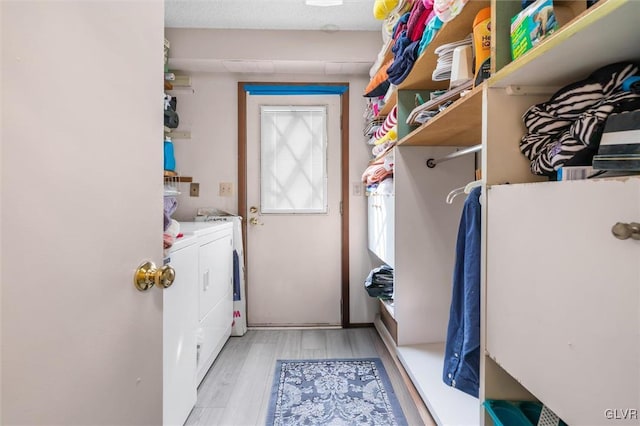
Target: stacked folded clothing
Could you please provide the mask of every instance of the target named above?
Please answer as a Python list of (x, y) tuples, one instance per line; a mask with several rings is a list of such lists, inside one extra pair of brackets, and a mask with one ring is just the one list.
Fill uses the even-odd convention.
[(394, 163), (392, 156), (388, 155), (383, 159), (379, 159), (373, 162), (364, 172), (362, 176), (362, 182), (368, 185), (372, 185), (380, 182), (386, 178), (393, 175)]
[(473, 41), (472, 35), (470, 33), (465, 39), (442, 45), (435, 49), (434, 53), (438, 55), (437, 65), (433, 72), (432, 77), (432, 81), (440, 81), (449, 80), (451, 76), (454, 48), (461, 46), (471, 46)]
[(365, 289), (369, 296), (384, 299), (393, 299), (394, 278), (393, 273), (393, 268), (387, 265), (383, 265), (372, 270), (367, 277), (364, 283)]
[(639, 73), (639, 65), (628, 62), (609, 64), (595, 71), (587, 78), (564, 87), (554, 94), (549, 101), (532, 106), (522, 117), (528, 131), (520, 141), (520, 150), (530, 160), (532, 173), (539, 175), (553, 176), (560, 167), (574, 165), (590, 165), (593, 157), (598, 148), (606, 120), (611, 113), (638, 109), (640, 105), (640, 95), (622, 90), (623, 81)]
[(459, 14), (469, 0), (434, 0), (433, 8), (436, 15), (442, 22), (448, 22), (452, 20)]

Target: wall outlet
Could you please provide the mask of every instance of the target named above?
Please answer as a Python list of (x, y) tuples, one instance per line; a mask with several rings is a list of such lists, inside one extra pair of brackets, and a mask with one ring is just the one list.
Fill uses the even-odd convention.
[(195, 197), (199, 197), (199, 183), (190, 183), (190, 190), (189, 192), (190, 196)]
[(355, 196), (362, 196), (363, 192), (363, 184), (360, 182), (353, 182), (352, 185), (352, 195)]
[(232, 183), (228, 182), (220, 182), (219, 185), (219, 196), (232, 196), (233, 192), (233, 187)]

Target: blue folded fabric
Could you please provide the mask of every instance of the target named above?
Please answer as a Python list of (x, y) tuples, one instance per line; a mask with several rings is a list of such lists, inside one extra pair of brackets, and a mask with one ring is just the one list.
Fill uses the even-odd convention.
[(395, 85), (401, 84), (409, 74), (418, 56), (419, 40), (408, 45), (401, 56), (396, 58), (387, 71), (389, 82)]
[(405, 14), (400, 17), (396, 23), (393, 28), (392, 35), (395, 38), (398, 28), (402, 25), (406, 26), (407, 23), (410, 16), (410, 12), (406, 12)]
[(403, 30), (397, 39), (392, 47), (392, 51), (394, 54), (394, 60), (398, 59), (401, 56), (408, 45), (412, 43), (408, 36), (406, 30)]

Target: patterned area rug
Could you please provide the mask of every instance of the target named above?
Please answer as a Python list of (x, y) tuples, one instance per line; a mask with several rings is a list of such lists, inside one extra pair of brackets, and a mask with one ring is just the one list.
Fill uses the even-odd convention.
[(382, 363), (377, 357), (368, 359), (288, 360), (277, 360), (276, 369), (267, 420), (268, 425), (407, 425), (406, 421)]

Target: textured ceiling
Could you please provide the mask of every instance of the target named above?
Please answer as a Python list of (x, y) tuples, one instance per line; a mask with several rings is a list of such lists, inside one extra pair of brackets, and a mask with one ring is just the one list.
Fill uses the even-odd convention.
[(303, 0), (165, 0), (165, 27), (172, 28), (258, 29), (295, 30), (317, 30), (332, 31), (343, 30), (374, 31), (381, 29), (381, 22), (374, 19), (372, 14), (374, 0), (344, 0), (343, 6), (321, 7), (306, 6)]

